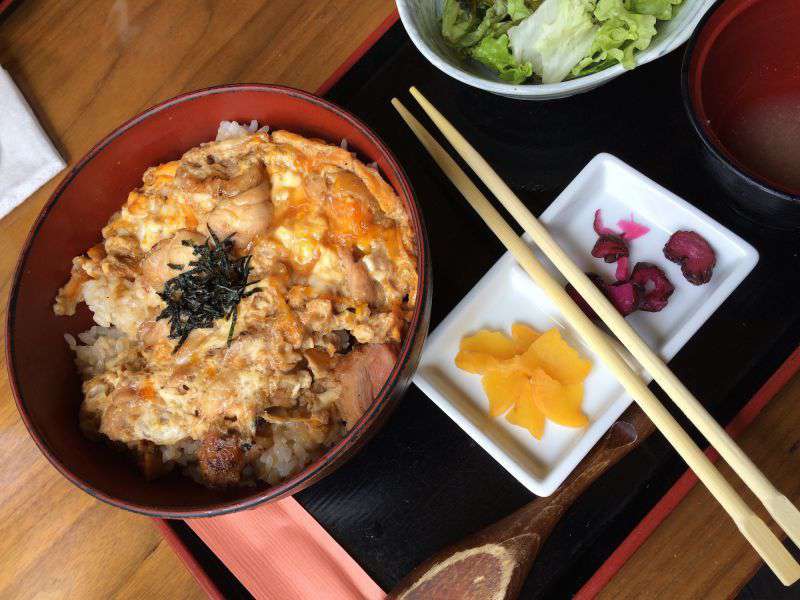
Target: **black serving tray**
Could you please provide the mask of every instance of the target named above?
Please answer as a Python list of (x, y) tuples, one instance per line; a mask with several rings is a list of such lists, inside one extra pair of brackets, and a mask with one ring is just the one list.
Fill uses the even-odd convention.
[[(406, 91), (415, 84), (466, 136), (537, 215), (541, 212), (596, 153), (610, 152), (696, 206), (749, 241), (761, 253), (758, 266), (670, 363), (676, 373), (720, 422), (727, 423), (796, 348), (800, 339), (800, 306), (790, 291), (800, 289), (800, 266), (797, 237), (750, 223), (732, 210), (722, 189), (704, 169), (700, 147), (683, 108), (680, 91), (682, 48), (584, 95), (547, 102), (526, 102), (503, 98), (463, 85), (430, 65), (413, 45), (398, 22), (327, 92), (325, 96), (359, 116), (383, 138), (408, 173), (427, 222), (433, 258), (434, 300), (431, 327), (435, 327), (505, 251), (442, 174), (388, 103), (396, 95), (418, 116), (422, 114)], [(357, 456), (333, 474), (295, 497), (384, 589), (391, 589), (406, 573), (437, 550), (505, 516), (531, 500), (532, 495), (488, 455), (413, 385), (389, 422)], [(577, 591), (687, 468), (657, 432), (592, 486), (565, 516), (544, 546), (522, 592), (522, 598), (563, 598)], [(225, 580), (232, 577), (219, 562), (204, 556), (202, 549), (194, 554), (201, 564), (211, 560), (212, 578), (229, 596), (247, 596), (246, 590)], [(199, 541), (189, 529), (173, 525), (178, 534), (196, 546)], [(759, 594), (775, 579), (759, 576)]]

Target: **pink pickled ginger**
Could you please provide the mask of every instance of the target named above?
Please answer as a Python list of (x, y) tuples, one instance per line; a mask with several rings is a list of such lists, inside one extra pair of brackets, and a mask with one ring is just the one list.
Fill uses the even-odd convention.
[(635, 221), (632, 213), (630, 220), (626, 220), (622, 219), (618, 221), (617, 226), (623, 231), (622, 236), (627, 240), (633, 240), (643, 236), (649, 232), (650, 228), (642, 224)]

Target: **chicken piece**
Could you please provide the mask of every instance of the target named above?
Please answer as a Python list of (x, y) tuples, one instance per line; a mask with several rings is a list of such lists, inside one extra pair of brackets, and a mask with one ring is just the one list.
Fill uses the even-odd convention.
[[(152, 289), (159, 290), (163, 287), (164, 282), (174, 277), (181, 271), (186, 269), (194, 258), (194, 251), (192, 246), (205, 243), (206, 237), (197, 232), (183, 229), (178, 231), (171, 237), (158, 242), (144, 258), (141, 263), (143, 279)], [(173, 268), (169, 265), (180, 266), (181, 270)], [(184, 240), (192, 245), (185, 245)]]
[(327, 201), (325, 205), (325, 211), (331, 226), (331, 234), (337, 239), (357, 242), (376, 225), (386, 225), (387, 221), (378, 203), (368, 190), (361, 179), (350, 171), (340, 170), (328, 174), (326, 181), (328, 188)]
[(116, 235), (106, 239), (104, 243), (104, 254), (121, 259), (126, 259), (131, 261), (140, 260), (142, 252), (139, 242), (135, 236), (129, 235)]
[(326, 352), (316, 348), (312, 348), (303, 352), (303, 355), (306, 359), (309, 368), (315, 380), (319, 380), (328, 376), (333, 364), (333, 358)]
[(341, 394), (336, 401), (336, 405), (342, 418), (346, 423), (347, 429), (351, 429), (370, 406), (388, 378), (391, 371), (396, 361), (396, 350), (394, 344), (368, 344), (356, 348), (349, 354), (344, 357), (335, 369), (335, 376), (341, 387)]
[(191, 193), (206, 194), (213, 197), (233, 197), (259, 185), (264, 179), (264, 171), (260, 163), (256, 162), (231, 164), (231, 160), (217, 160), (210, 153), (200, 162), (195, 162), (186, 157), (191, 153), (196, 153), (199, 149), (195, 149), (185, 155), (176, 173), (175, 184), (180, 190)]
[(252, 164), (242, 169), (238, 174), (228, 180), (221, 183), (220, 190), (220, 195), (224, 195), (230, 197), (240, 195), (260, 185), (264, 179), (264, 170), (260, 164)]
[(373, 214), (380, 214), (380, 208), (362, 180), (355, 174), (348, 170), (340, 170), (330, 174), (331, 188), (331, 192), (334, 197), (351, 197), (358, 200), (361, 204), (370, 209)]
[(364, 263), (354, 259), (350, 250), (339, 248), (339, 255), (343, 266), (348, 295), (357, 302), (365, 302), (373, 306), (377, 305), (379, 301), (379, 296), (377, 284), (371, 277)]
[(210, 229), (221, 239), (235, 233), (233, 240), (235, 247), (241, 249), (246, 247), (258, 234), (266, 232), (272, 219), (273, 207), (270, 198), (270, 185), (268, 181), (264, 182), (233, 197), (222, 200), (217, 205), (205, 218), (205, 225)]
[(197, 454), (198, 462), (201, 474), (205, 483), (212, 486), (221, 487), (238, 484), (240, 480), (242, 470), (245, 464), (245, 458), (238, 435), (223, 436), (215, 433), (209, 433), (203, 439)]

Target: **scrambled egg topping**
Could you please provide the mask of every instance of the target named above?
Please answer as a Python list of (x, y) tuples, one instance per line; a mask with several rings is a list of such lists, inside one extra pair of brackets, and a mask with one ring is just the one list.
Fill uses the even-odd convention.
[[(266, 132), (200, 145), (176, 161), (150, 168), (144, 174), (142, 187), (129, 193), (127, 201), (102, 230), (103, 241), (73, 260), (71, 279), (60, 289), (54, 308), (57, 314), (73, 315), (78, 303), (86, 302), (102, 330), (82, 339), (88, 345), (75, 347), (84, 377), (81, 423), (87, 434), (104, 436), (135, 450), (147, 475), (156, 475), (169, 468), (178, 448), (191, 448), (190, 442), (200, 443), (184, 461), (195, 465), (195, 476), (209, 485), (227, 485), (260, 475), (254, 464), (273, 447), (277, 428), (292, 424), (302, 427), (305, 438), (322, 447), (338, 438), (366, 409), (391, 368), (396, 344), (400, 342), (416, 302), (417, 278), (414, 236), (401, 201), (379, 174), (342, 148), (279, 130), (270, 135)], [(228, 344), (229, 321), (218, 319), (212, 328), (194, 329), (177, 351), (166, 320), (157, 318), (165, 306), (158, 294), (165, 282), (191, 266), (193, 244), (205, 243), (211, 229), (221, 238), (231, 235), (237, 256), (250, 255), (251, 279), (259, 280), (257, 292), (241, 300), (232, 343)]]

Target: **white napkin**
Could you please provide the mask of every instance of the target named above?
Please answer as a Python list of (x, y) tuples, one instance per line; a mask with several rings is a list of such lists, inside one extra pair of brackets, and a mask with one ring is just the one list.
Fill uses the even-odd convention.
[(64, 168), (65, 163), (38, 122), (27, 102), (7, 72), (0, 66), (0, 219)]

